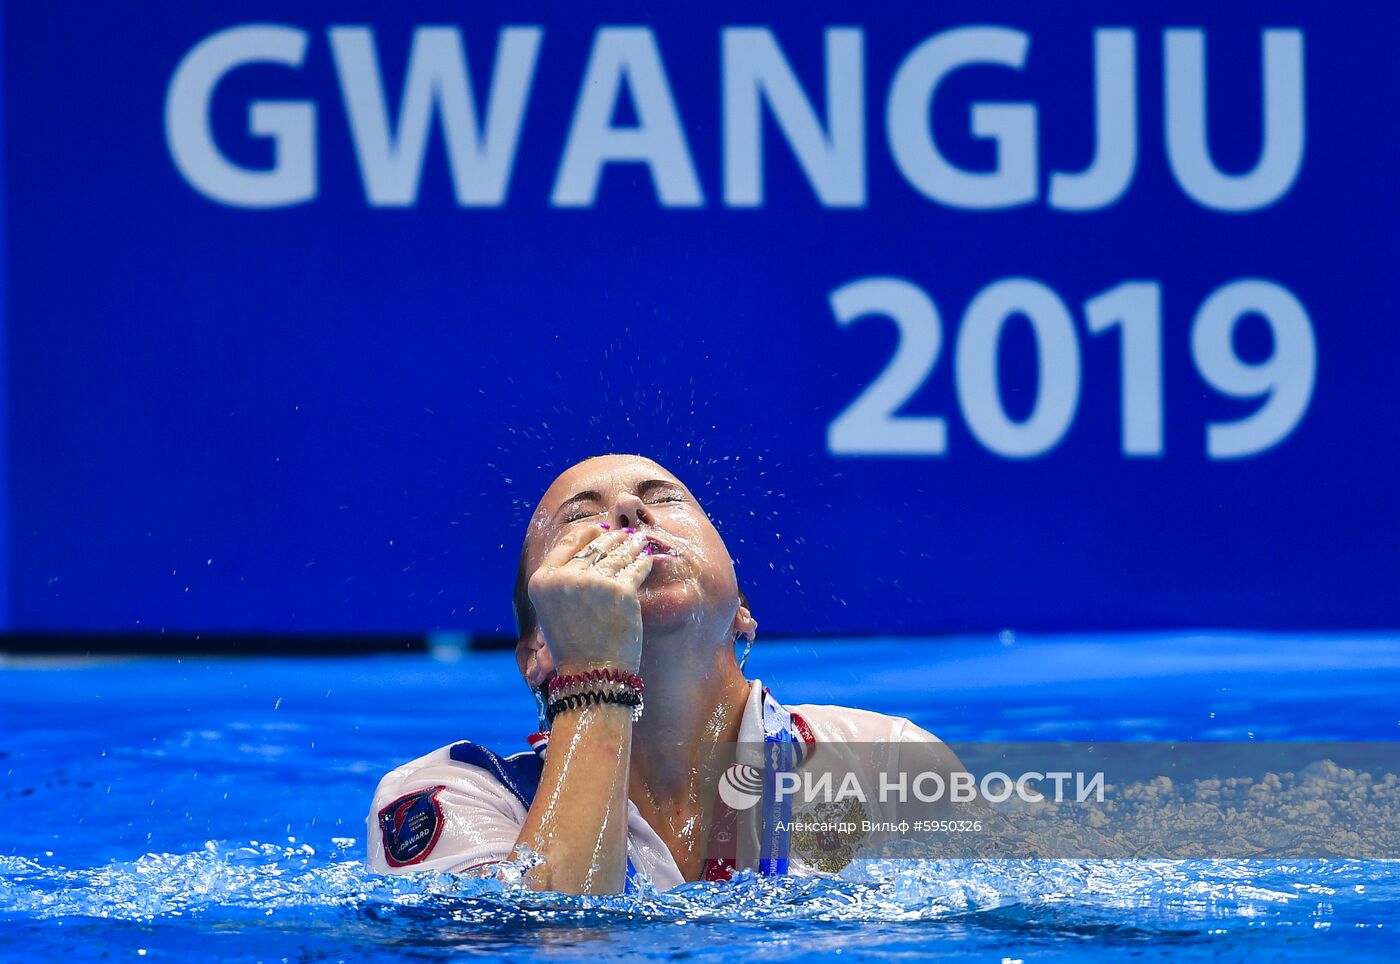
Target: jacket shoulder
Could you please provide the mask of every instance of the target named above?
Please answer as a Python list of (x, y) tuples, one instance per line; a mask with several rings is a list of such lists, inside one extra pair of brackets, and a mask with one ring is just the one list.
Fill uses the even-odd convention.
[(367, 814), (367, 857), (371, 868), (380, 872), (403, 872), (407, 870), (437, 870), (454, 871), (504, 858), (514, 843), (528, 808), (491, 768), (489, 760), (512, 761), (485, 750), (483, 756), (464, 754), (459, 748), (477, 745), (460, 742), (441, 747), (391, 770), (379, 782)]
[(905, 718), (852, 707), (812, 704), (799, 704), (786, 707), (789, 711), (800, 716), (810, 729), (814, 738), (819, 742), (941, 742), (937, 737)]

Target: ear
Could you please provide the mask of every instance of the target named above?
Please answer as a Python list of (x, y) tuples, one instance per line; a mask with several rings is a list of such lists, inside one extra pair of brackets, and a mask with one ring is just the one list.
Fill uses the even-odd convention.
[(756, 637), (758, 623), (746, 605), (740, 604), (730, 628), (730, 637), (743, 635), (751, 644)]
[(555, 663), (538, 626), (532, 633), (518, 640), (516, 650), (517, 665), (522, 676), (531, 688), (538, 688), (555, 670)]

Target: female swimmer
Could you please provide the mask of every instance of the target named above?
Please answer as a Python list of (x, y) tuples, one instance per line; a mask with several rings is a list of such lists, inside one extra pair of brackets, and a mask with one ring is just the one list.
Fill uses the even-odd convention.
[[(783, 706), (756, 680), (745, 679), (734, 649), (738, 637), (753, 641), (758, 624), (743, 598), (726, 545), (691, 491), (670, 472), (643, 456), (609, 455), (583, 460), (560, 475), (544, 494), (529, 524), (522, 551), (515, 598), (518, 667), (542, 706), (542, 731), (528, 738), (532, 749), (506, 758), (470, 742), (453, 743), (396, 769), (381, 780), (368, 819), (369, 862), (379, 872), (478, 870), (527, 854), (525, 881), (530, 887), (578, 894), (619, 893), (640, 873), (661, 889), (700, 879), (723, 880), (740, 867), (766, 874), (813, 873), (817, 866), (791, 851), (792, 812), (761, 787), (763, 768), (798, 770), (822, 743), (926, 748), (937, 739), (904, 719), (836, 706)], [(711, 760), (715, 746), (728, 746), (754, 765), (717, 770)]]

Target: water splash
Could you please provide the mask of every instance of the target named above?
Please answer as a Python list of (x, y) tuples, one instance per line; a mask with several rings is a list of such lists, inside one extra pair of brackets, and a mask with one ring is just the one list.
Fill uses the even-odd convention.
[(736, 945), (759, 957), (821, 959), (838, 954), (928, 957), (930, 948), (996, 960), (1091, 948), (1097, 956), (1118, 946), (1137, 957), (1155, 950), (1168, 960), (1250, 961), (1264, 939), (1294, 960), (1307, 951), (1336, 954), (1343, 940), (1362, 957), (1396, 949), (1395, 911), (1400, 907), (1400, 869), (1381, 861), (1167, 861), (883, 860), (853, 865), (837, 877), (761, 878), (746, 872), (727, 884), (696, 882), (662, 893), (645, 882), (631, 895), (583, 897), (528, 891), (519, 885), (519, 868), (506, 866), (494, 877), (478, 879), (430, 873), (383, 877), (365, 869), (356, 839), (334, 837), (327, 845), (211, 842), (189, 854), (151, 854), (94, 868), (52, 866), (27, 857), (0, 857), (0, 958), (44, 960), (71, 956), (75, 946), (102, 948), (104, 954), (182, 959), (361, 959), (383, 955), (447, 959), (465, 954), (531, 960), (586, 954), (589, 961), (690, 958), (699, 961), (732, 961)]
[(1400, 896), (1400, 867), (1388, 861), (1138, 860), (861, 860), (835, 876), (764, 878), (745, 872), (726, 884), (698, 882), (661, 892), (644, 880), (634, 893), (599, 898), (532, 892), (519, 884), (521, 868), (505, 863), (492, 877), (476, 878), (433, 873), (378, 875), (365, 868), (354, 838), (336, 838), (323, 852), (306, 843), (207, 843), (199, 852), (151, 855), (94, 868), (53, 867), (20, 855), (0, 857), (0, 913), (43, 920), (85, 917), (145, 922), (238, 909), (272, 913), (283, 909), (364, 910), (368, 908), (449, 910), (465, 921), (476, 911), (527, 911), (537, 919), (623, 916), (634, 919), (767, 923), (808, 920), (856, 922), (934, 920), (1010, 907), (1073, 909), (1081, 912), (1133, 910), (1140, 925), (1176, 926), (1186, 920), (1245, 921), (1310, 917), (1340, 900), (1392, 910)]

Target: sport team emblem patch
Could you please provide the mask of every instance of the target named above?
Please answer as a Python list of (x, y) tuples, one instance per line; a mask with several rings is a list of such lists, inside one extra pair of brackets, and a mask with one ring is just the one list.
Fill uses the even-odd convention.
[(436, 796), (445, 786), (437, 786), (401, 796), (379, 811), (379, 817), (385, 858), (390, 866), (401, 867), (415, 864), (426, 858), (440, 836), (443, 825), (443, 814)]

